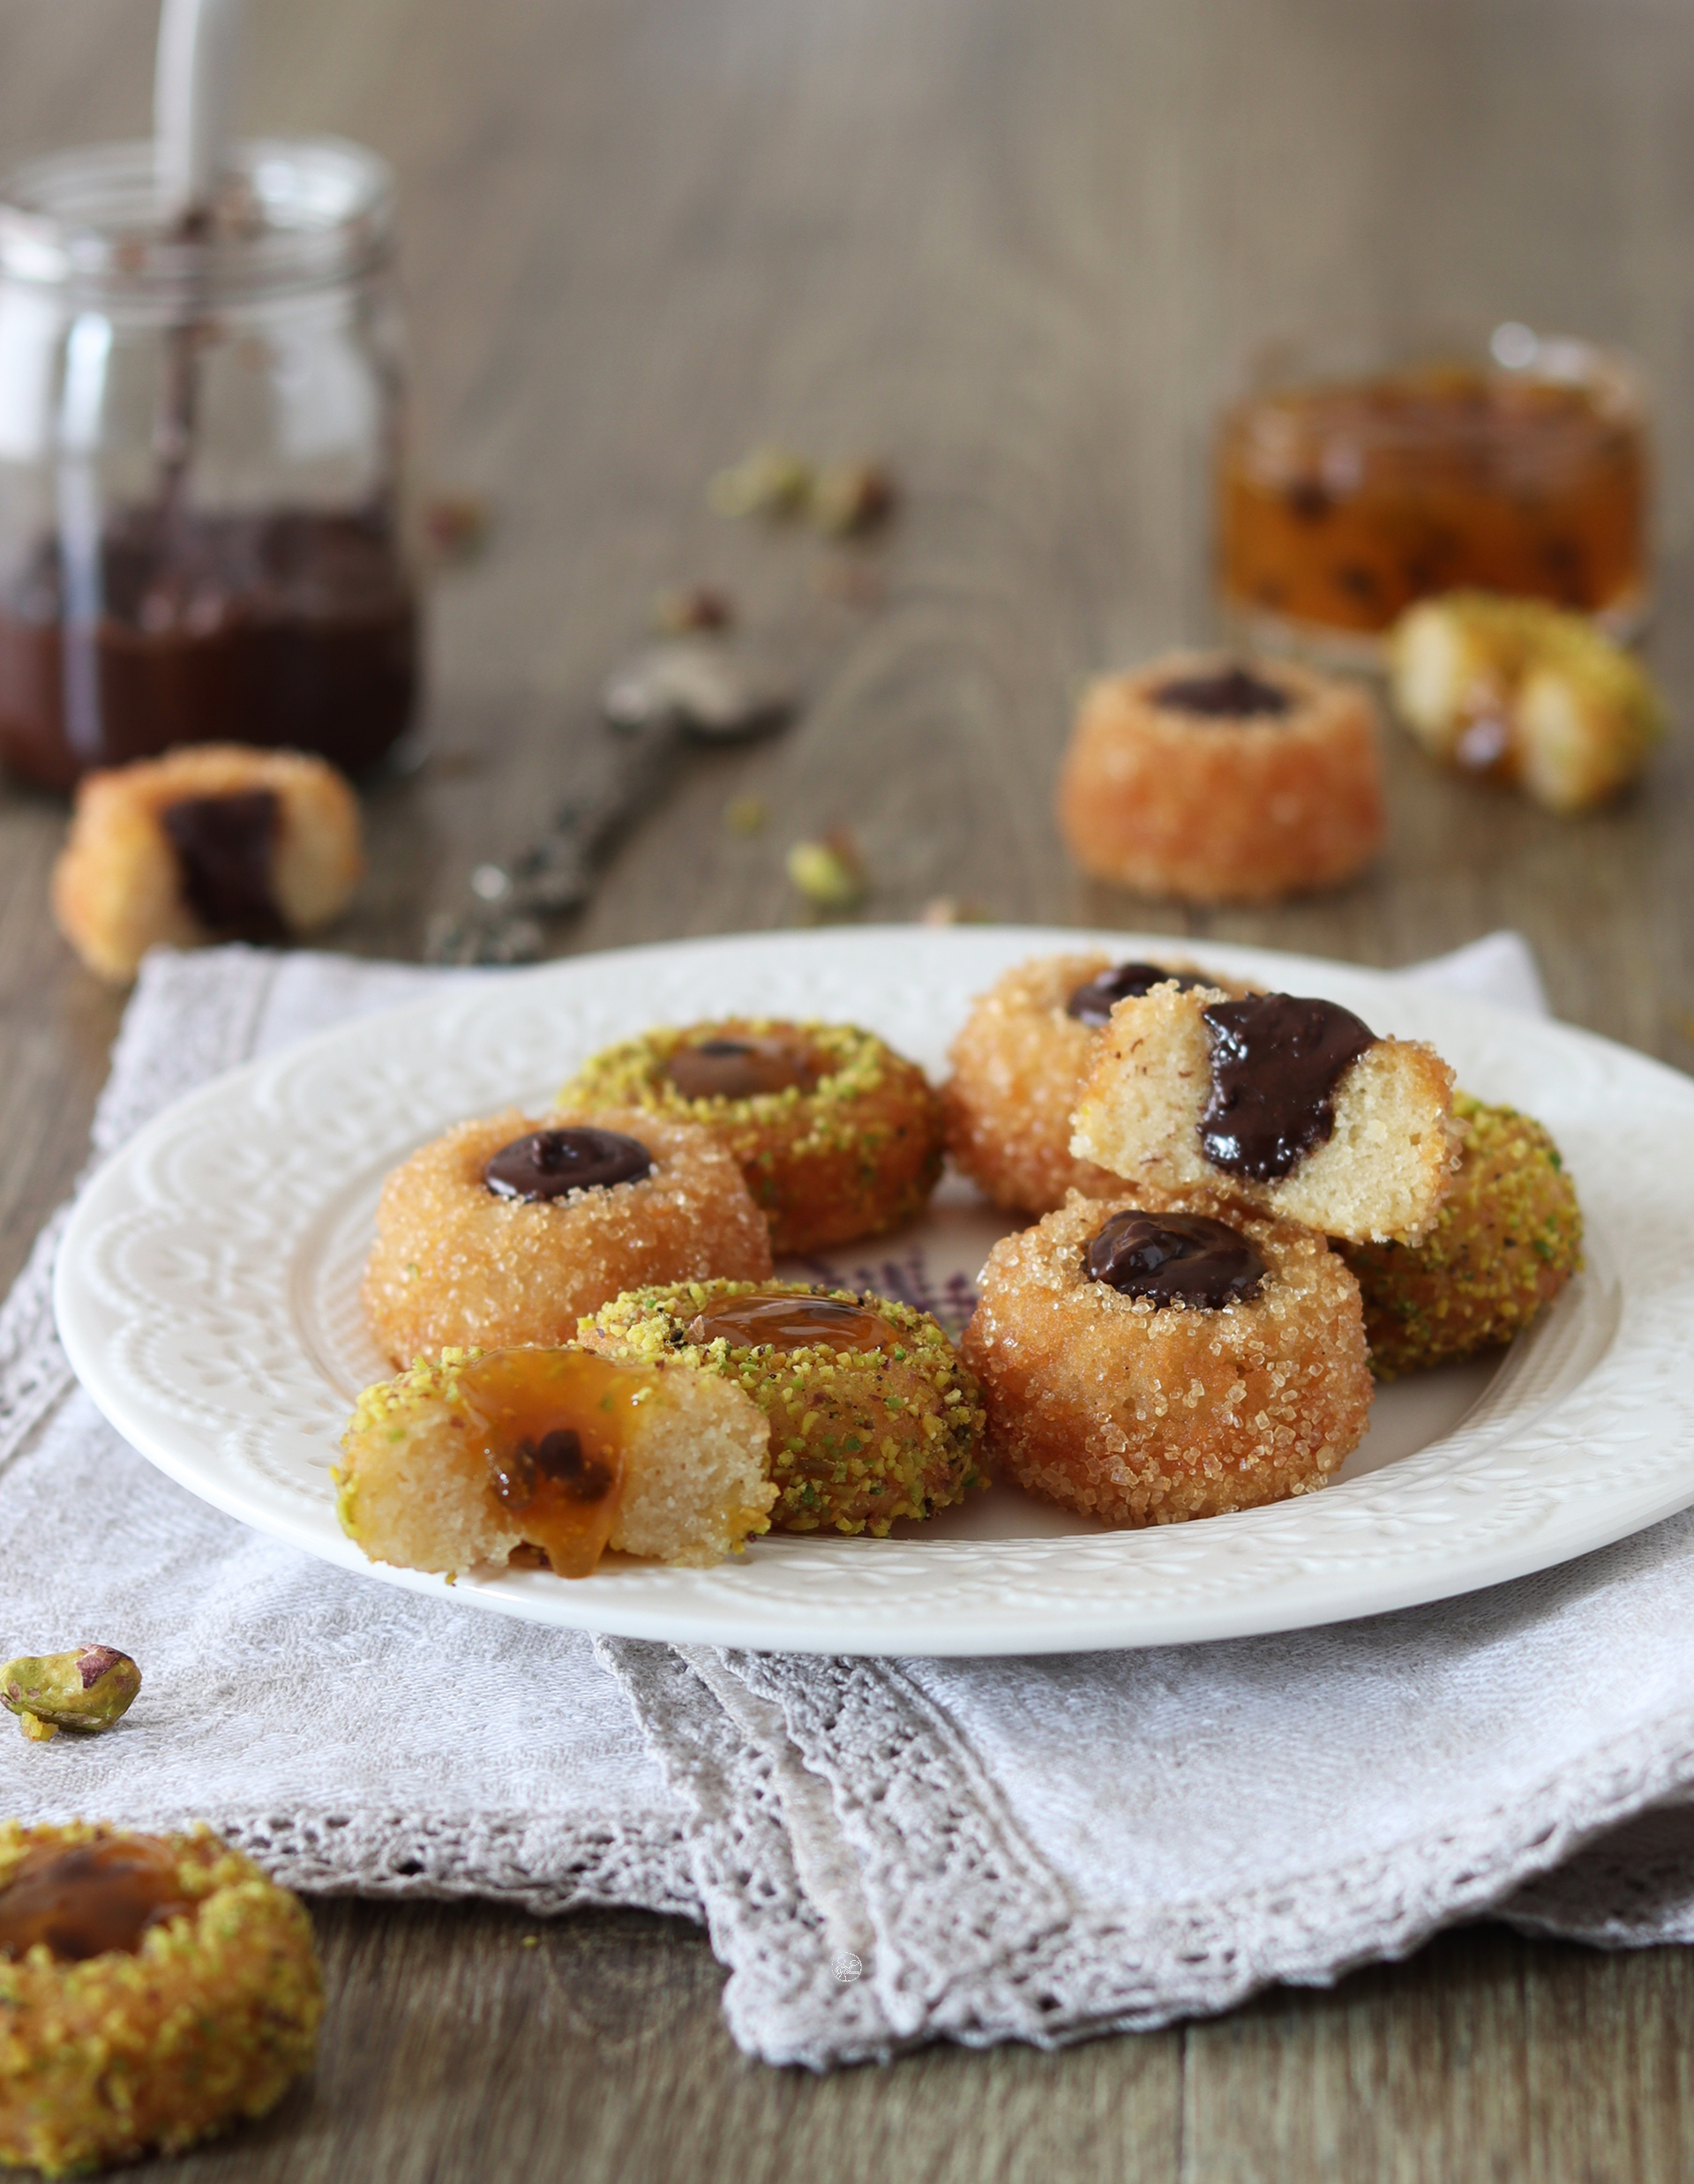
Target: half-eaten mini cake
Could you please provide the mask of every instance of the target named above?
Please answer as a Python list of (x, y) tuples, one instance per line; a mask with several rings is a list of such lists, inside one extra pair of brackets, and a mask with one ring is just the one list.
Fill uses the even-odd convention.
[(1072, 1150), (1132, 1182), (1164, 1190), (1226, 1192), (1274, 1214), (1349, 1241), (1420, 1241), (1435, 1222), (1450, 1179), (1459, 1145), (1451, 1114), (1453, 1071), (1426, 1044), (1376, 1036), (1353, 1012), (1329, 1001), (1273, 993), (1232, 999), (1220, 990), (1179, 991), (1173, 983), (1115, 1006), (1073, 1118)]

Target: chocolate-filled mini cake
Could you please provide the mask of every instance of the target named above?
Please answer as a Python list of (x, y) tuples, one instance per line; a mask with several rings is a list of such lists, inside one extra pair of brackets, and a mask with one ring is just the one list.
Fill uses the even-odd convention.
[(1143, 894), (1197, 901), (1263, 901), (1338, 884), (1357, 875), (1382, 845), (1384, 826), (1376, 708), (1364, 688), (1285, 661), (1242, 664), (1214, 655), (1175, 653), (1131, 673), (1101, 678), (1085, 692), (1061, 770), (1057, 797), (1058, 823), (1071, 854), (1088, 875)]
[(155, 945), (189, 946), (221, 939), (281, 940), (329, 924), (350, 901), (364, 868), (358, 801), (345, 779), (325, 760), (294, 752), (219, 744), (180, 749), (160, 759), (89, 774), (78, 789), (70, 834), (53, 875), (53, 904), (59, 926), (92, 971), (116, 984), (132, 979), (146, 950)]
[(1147, 1195), (1100, 1202), (1080, 1198), (994, 1247), (982, 1277), (981, 1301), (962, 1342), (962, 1354), (982, 1384), (990, 1462), (1029, 1490), (1115, 1527), (1138, 1527), (1241, 1510), (1320, 1488), (1364, 1435), (1372, 1395), (1358, 1284), (1320, 1234), (1210, 1199)]
[(386, 1179), (363, 1288), (366, 1311), (386, 1353), (400, 1366), (450, 1347), (488, 1350), (568, 1343), (581, 1318), (624, 1290), (663, 1282), (761, 1278), (772, 1270), (768, 1231), (733, 1159), (706, 1133), (689, 1125), (622, 1110), (560, 1112), (540, 1122), (513, 1111), (461, 1124), (415, 1153)]
[(1350, 1241), (1419, 1241), (1430, 1230), (1450, 1185), (1459, 1143), (1451, 1116), (1453, 1071), (1425, 1044), (1378, 1036), (1351, 1011), (1327, 1000), (1273, 993), (1233, 999), (1218, 989), (1181, 991), (1168, 984), (1119, 1004), (1100, 1039), (1074, 1116), (1072, 1150), (1134, 1183), (1164, 1191), (1205, 1190), (1231, 1193), (1258, 1208)]

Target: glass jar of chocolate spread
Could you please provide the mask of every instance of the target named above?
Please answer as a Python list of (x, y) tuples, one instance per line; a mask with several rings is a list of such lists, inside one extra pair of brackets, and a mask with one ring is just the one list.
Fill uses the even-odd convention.
[(379, 759), (410, 724), (418, 692), (419, 615), (402, 478), (405, 355), (392, 270), (392, 184), (385, 163), (360, 147), (328, 138), (238, 145), (213, 211), (171, 223), (163, 218), (151, 142), (82, 149), (35, 161), (0, 183), (0, 755), (19, 775), (64, 788), (86, 771), (191, 743), (224, 740), (317, 752), (354, 773)]
[(1624, 356), (1589, 342), (1505, 323), (1483, 336), (1390, 340), (1339, 335), (1276, 349), (1262, 359), (1252, 390), (1224, 415), (1217, 453), (1218, 572), (1223, 605), (1248, 643), (1371, 664), (1383, 634), (1407, 607), (1428, 595), (1465, 588), (1535, 598), (1591, 615), (1615, 637), (1638, 633), (1650, 602), (1646, 404), (1639, 375)]

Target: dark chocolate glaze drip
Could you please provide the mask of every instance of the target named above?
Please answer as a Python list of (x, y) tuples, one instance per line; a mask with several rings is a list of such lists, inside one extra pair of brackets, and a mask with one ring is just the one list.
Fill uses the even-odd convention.
[(134, 1954), (149, 1927), (194, 1910), (177, 1881), (176, 1854), (169, 1844), (151, 1836), (93, 1842), (64, 1849), (44, 1846), (27, 1854), (0, 1893), (0, 1961), (22, 1957), (31, 1947), (45, 1944), (56, 1963), (77, 1963), (113, 1951)]
[(552, 1200), (577, 1191), (640, 1181), (651, 1173), (654, 1163), (647, 1149), (636, 1141), (620, 1133), (588, 1126), (543, 1129), (506, 1145), (490, 1158), (483, 1169), (484, 1187), (496, 1197), (535, 1202)]
[(163, 808), (160, 822), (176, 855), (183, 895), (200, 924), (213, 932), (257, 939), (281, 939), (286, 931), (274, 890), (274, 863), (281, 823), (280, 799), (267, 789), (184, 799)]
[(818, 1078), (805, 1056), (778, 1039), (752, 1036), (716, 1037), (678, 1047), (666, 1067), (671, 1081), (686, 1098), (745, 1098), (794, 1088), (806, 1093), (814, 1088)]
[(1208, 675), (1178, 677), (1153, 691), (1152, 702), (1158, 707), (1211, 720), (1284, 716), (1291, 709), (1292, 699), (1286, 691), (1236, 665)]
[(1180, 1214), (1154, 1215), (1132, 1209), (1112, 1216), (1090, 1242), (1083, 1259), (1088, 1279), (1105, 1283), (1127, 1297), (1149, 1298), (1156, 1307), (1179, 1303), (1192, 1308), (1218, 1309), (1233, 1302), (1249, 1302), (1257, 1297), (1269, 1268), (1254, 1243), (1225, 1223), (1207, 1216)]
[(1128, 961), (1108, 969), (1074, 990), (1066, 1003), (1066, 1013), (1092, 1028), (1105, 1026), (1115, 1004), (1126, 998), (1143, 998), (1158, 984), (1173, 983), (1181, 991), (1193, 991), (1211, 983), (1204, 977), (1167, 969), (1147, 962)]
[(614, 1482), (611, 1467), (585, 1455), (579, 1433), (573, 1428), (559, 1426), (534, 1440), (524, 1438), (512, 1453), (497, 1462), (493, 1475), (497, 1497), (516, 1514), (532, 1506), (544, 1482), (560, 1489), (568, 1499), (586, 1505), (602, 1500)]
[(1239, 1177), (1268, 1183), (1286, 1177), (1302, 1157), (1333, 1133), (1335, 1090), (1346, 1069), (1375, 1042), (1375, 1035), (1353, 1013), (1328, 1001), (1274, 994), (1211, 1005), (1203, 1012), (1211, 1035), (1211, 1088), (1199, 1124), (1202, 1149), (1211, 1164)]

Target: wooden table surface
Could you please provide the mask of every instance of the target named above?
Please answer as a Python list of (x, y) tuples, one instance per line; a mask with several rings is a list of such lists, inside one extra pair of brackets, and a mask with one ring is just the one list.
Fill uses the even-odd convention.
[[(1188, 916), (1092, 889), (1067, 870), (1047, 811), (1071, 693), (1086, 673), (1209, 630), (1206, 465), (1214, 410), (1258, 341), (1314, 322), (1522, 318), (1623, 341), (1645, 360), (1659, 395), (1660, 605), (1651, 650), (1680, 717), (1693, 697), (1694, 14), (1638, 0), (259, 0), (247, 116), (254, 127), (338, 130), (382, 149), (401, 174), (424, 476), (489, 496), (496, 520), (486, 554), (438, 585), (427, 762), (370, 793), (374, 874), (341, 941), (361, 954), (416, 955), (429, 911), (456, 903), (476, 862), (518, 848), (569, 781), (597, 684), (667, 584), (714, 579), (803, 664), (813, 702), (783, 741), (693, 763), (618, 857), (592, 910), (551, 935), (557, 950), (796, 922), (782, 853), (796, 836), (851, 826), (875, 878), (867, 916), (900, 918), (948, 894), (1001, 918), (1151, 927), (1397, 964), (1513, 924), (1536, 945), (1559, 1013), (1689, 1067), (1694, 1061), (1689, 755), (1679, 730), (1642, 794), (1608, 815), (1565, 825), (1392, 755), (1392, 846), (1375, 874), (1346, 893), (1268, 912)], [(1047, 2054), (942, 2049), (820, 2081), (739, 2057), (718, 2017), (719, 1970), (693, 1929), (640, 1913), (581, 1915), (543, 1929), (496, 1910), (323, 1904), (331, 2001), (319, 2071), (268, 2122), (168, 2170), (204, 2184), (581, 2179), (1145, 2180), (1684, 2177), (1694, 2165), (1690, 1959), (1674, 1950), (1612, 1957), (1473, 1928), (1323, 1994), (1278, 1992), (1222, 2020)], [(78, 1167), (122, 1001), (79, 970), (48, 921), (45, 881), (65, 816), (53, 799), (0, 789), (0, 1275), (7, 1280)], [(137, 0), (0, 0), (0, 157), (146, 130), (154, 11)], [(715, 518), (703, 490), (716, 467), (770, 439), (832, 456), (885, 455), (907, 486), (906, 512), (882, 550), (854, 557)], [(727, 800), (751, 793), (771, 810), (761, 834), (725, 826)]]

